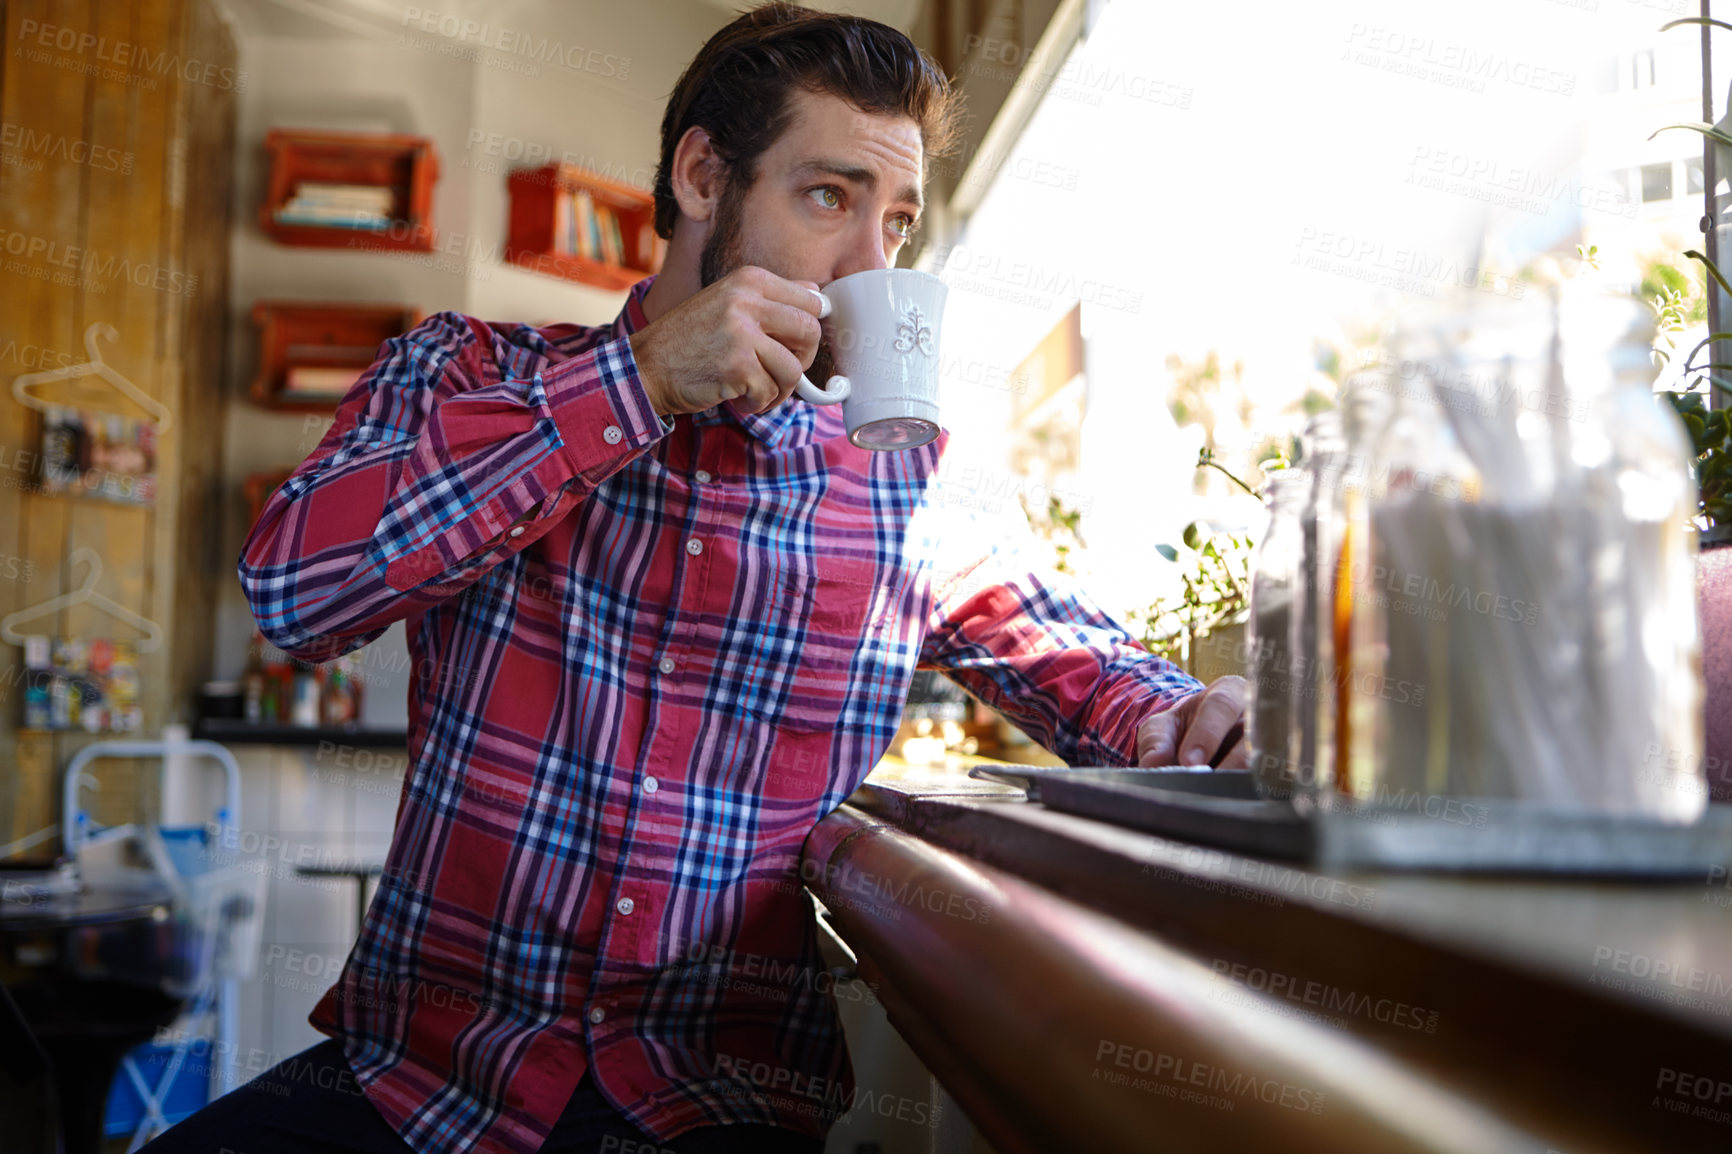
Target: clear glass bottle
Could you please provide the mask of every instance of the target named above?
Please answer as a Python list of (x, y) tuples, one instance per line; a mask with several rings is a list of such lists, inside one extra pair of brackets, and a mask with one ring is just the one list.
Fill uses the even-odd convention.
[(1338, 658), (1334, 798), (1460, 821), (1469, 816), (1450, 798), (1509, 799), (1555, 809), (1687, 823), (1703, 811), (1701, 682), (1690, 515), (1695, 507), (1689, 445), (1680, 423), (1653, 395), (1639, 302), (1576, 285), (1519, 304), (1483, 305), (1454, 319), (1424, 352), (1423, 388), (1380, 388), (1389, 405), (1351, 390), (1344, 400), (1349, 458), (1365, 458), (1363, 482), (1343, 485), (1332, 634)]
[(1333, 576), (1339, 543), (1341, 481), (1349, 466), (1340, 413), (1334, 410), (1314, 415), (1301, 436), (1299, 467), (1311, 478), (1301, 519), (1301, 562), (1295, 628), (1294, 736), (1292, 740), (1294, 771), (1302, 788), (1295, 795), (1295, 804), (1305, 809), (1333, 789), (1334, 769), (1333, 745), (1335, 686), (1331, 623), (1333, 612)]
[(1351, 403), (1350, 444), (1361, 467), (1356, 483), (1345, 488), (1333, 629), (1337, 645), (1338, 739), (1334, 747), (1338, 794), (1358, 802), (1406, 807), (1414, 797), (1453, 793), (1449, 769), (1476, 765), (1475, 756), (1459, 757), (1451, 745), (1450, 661), (1482, 649), (1478, 641), (1467, 641), (1443, 604), (1468, 584), (1455, 569), (1473, 564), (1473, 550), (1464, 533), (1448, 531), (1481, 491), (1472, 465), (1464, 458), (1432, 390), (1441, 366), (1437, 358), (1396, 358), (1382, 372), (1365, 378)]
[(1271, 474), (1264, 496), (1268, 520), (1253, 553), (1247, 638), (1249, 654), (1248, 739), (1251, 769), (1265, 798), (1288, 799), (1307, 785), (1296, 756), (1298, 746), (1296, 709), (1302, 706), (1301, 669), (1294, 659), (1298, 631), (1297, 614), (1304, 587), (1301, 577), (1304, 554), (1304, 516), (1316, 478), (1306, 469), (1287, 469)]
[[(1698, 504), (1692, 448), (1682, 421), (1654, 391), (1646, 344), (1647, 307), (1625, 297), (1613, 297), (1581, 287), (1560, 294), (1558, 347), (1568, 406), (1552, 418), (1552, 427), (1596, 431), (1571, 440), (1572, 459), (1589, 494), (1583, 563), (1594, 611), (1583, 632), (1584, 677), (1596, 689), (1598, 780), (1592, 782), (1596, 808), (1681, 823), (1699, 819), (1707, 806), (1701, 641), (1698, 614), (1696, 534), (1686, 527)], [(1593, 459), (1602, 446), (1610, 451), (1603, 459)]]
[(255, 628), (250, 644), (242, 677), (243, 697), (243, 719), (249, 724), (257, 725), (266, 720), (264, 713), (264, 702), (266, 683), (262, 653), (263, 641), (261, 633)]

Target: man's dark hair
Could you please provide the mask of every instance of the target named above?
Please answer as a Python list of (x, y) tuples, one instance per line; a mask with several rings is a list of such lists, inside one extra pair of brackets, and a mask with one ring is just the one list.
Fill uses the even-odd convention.
[(661, 157), (654, 187), (656, 232), (670, 239), (680, 212), (670, 179), (675, 151), (685, 132), (694, 125), (704, 129), (726, 164), (727, 181), (741, 190), (754, 183), (758, 158), (787, 128), (792, 118), (791, 96), (795, 88), (839, 96), (866, 113), (907, 116), (921, 127), (925, 156), (944, 156), (956, 140), (957, 99), (941, 69), (898, 29), (860, 17), (818, 12), (786, 3), (771, 3), (744, 13), (710, 38), (684, 72), (669, 98), (661, 128)]

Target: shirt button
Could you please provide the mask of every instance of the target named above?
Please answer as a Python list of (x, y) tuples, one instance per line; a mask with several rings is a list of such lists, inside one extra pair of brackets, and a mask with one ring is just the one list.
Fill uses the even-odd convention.
[(588, 1016), (590, 1021), (598, 1024), (604, 1020), (605, 1012), (601, 1007), (591, 1008)]
[(644, 793), (653, 794), (659, 789), (659, 784), (656, 778), (649, 776), (644, 779), (643, 786)]
[(633, 912), (635, 905), (632, 899), (628, 897), (623, 897), (616, 903), (616, 908), (621, 915), (629, 915)]
[(509, 535), (514, 538), (521, 536), (524, 531), (524, 526), (516, 526), (510, 530)]
[(696, 480), (701, 483), (709, 483), (713, 478), (709, 472), (702, 470), (698, 470), (694, 475)]
[(694, 538), (689, 540), (686, 544), (686, 551), (691, 555), (696, 556), (702, 553), (704, 547), (702, 541)]
[(603, 432), (603, 438), (609, 445), (619, 443), (623, 437), (623, 433), (620, 427), (616, 425), (608, 425)]
[(676, 667), (676, 661), (670, 657), (665, 657), (659, 662), (658, 667), (661, 673), (665, 674), (669, 674), (673, 673)]

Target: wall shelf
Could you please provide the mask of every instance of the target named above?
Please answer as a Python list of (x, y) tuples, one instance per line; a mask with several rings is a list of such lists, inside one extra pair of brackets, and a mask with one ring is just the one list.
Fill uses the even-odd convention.
[[(269, 183), (259, 215), (261, 228), (278, 243), (295, 246), (426, 252), (433, 251), (432, 188), (438, 176), (438, 159), (431, 139), (403, 134), (365, 134), (277, 129), (267, 134), (266, 147), (270, 162)], [(298, 212), (292, 205), (304, 184), (380, 189), (388, 220), (373, 228), (307, 221), (310, 212), (301, 212), (302, 220), (282, 220), (280, 214)]]
[[(253, 306), (253, 319), (259, 331), (258, 370), (251, 387), (251, 399), (260, 406), (280, 410), (331, 413), (347, 390), (340, 382), (372, 365), (383, 342), (410, 330), (421, 320), (421, 312), (408, 306), (260, 301)], [(304, 372), (311, 377), (334, 377), (317, 388), (291, 378)]]
[(406, 731), (337, 726), (303, 727), (281, 724), (250, 723), (240, 720), (225, 718), (200, 718), (192, 730), (193, 739), (218, 741), (227, 744), (256, 744), (302, 746), (315, 746), (326, 742), (355, 747), (378, 748), (404, 748), (408, 744)]
[[(647, 192), (570, 165), (556, 164), (513, 171), (508, 179), (510, 214), (505, 258), (508, 262), (542, 274), (613, 291), (625, 289), (659, 270), (666, 243), (654, 234), (654, 200)], [(586, 194), (589, 203), (618, 222), (617, 242), (607, 236), (605, 223), (597, 227), (601, 243), (592, 242), (579, 194)]]

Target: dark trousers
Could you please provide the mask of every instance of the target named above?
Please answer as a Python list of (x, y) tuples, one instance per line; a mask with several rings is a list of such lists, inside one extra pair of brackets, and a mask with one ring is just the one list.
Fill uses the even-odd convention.
[[(361, 1092), (345, 1060), (338, 1039), (327, 1039), (208, 1105), (142, 1148), (142, 1154), (410, 1154), (410, 1149)], [(754, 1124), (701, 1127), (659, 1144), (617, 1113), (601, 1094), (586, 1071), (542, 1148), (546, 1154), (821, 1154), (823, 1141), (777, 1127)]]

